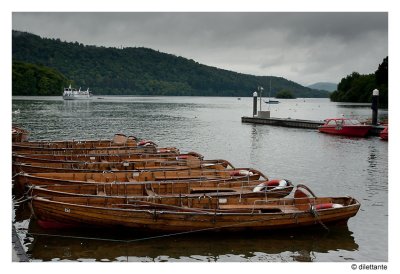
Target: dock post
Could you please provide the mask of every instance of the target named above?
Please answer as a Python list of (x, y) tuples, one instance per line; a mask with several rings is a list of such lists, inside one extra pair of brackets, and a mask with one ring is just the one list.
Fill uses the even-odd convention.
[(375, 126), (379, 123), (377, 121), (378, 119), (378, 112), (379, 94), (379, 90), (377, 89), (375, 89), (373, 90), (372, 103), (371, 107), (372, 111), (372, 125), (376, 125)]
[(257, 99), (258, 95), (257, 92), (253, 92), (253, 118), (257, 113)]

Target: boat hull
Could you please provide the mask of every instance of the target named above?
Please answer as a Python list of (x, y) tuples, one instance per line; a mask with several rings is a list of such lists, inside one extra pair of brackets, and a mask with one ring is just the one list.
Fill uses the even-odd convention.
[(380, 136), (380, 138), (383, 140), (388, 141), (388, 126), (387, 126), (381, 131)]
[(336, 135), (350, 136), (357, 137), (365, 137), (368, 133), (371, 127), (369, 126), (344, 126), (340, 128), (331, 126), (321, 126), (319, 127), (318, 128), (319, 132)]
[(88, 100), (92, 99), (92, 97), (88, 95), (75, 95), (73, 96), (62, 96), (64, 100)]
[(278, 104), (281, 102), (277, 101), (263, 101), (267, 104)]
[(84, 226), (113, 227), (122, 227), (149, 231), (166, 232), (180, 232), (214, 230), (219, 231), (269, 230), (286, 229), (319, 225), (322, 223), (326, 225), (337, 223), (346, 223), (348, 219), (356, 215), (358, 211), (359, 207), (358, 203), (340, 208), (322, 210), (318, 212), (318, 218), (309, 211), (303, 211), (287, 213), (247, 213), (232, 213), (189, 211), (151, 210), (103, 207), (101, 203), (106, 201), (99, 200), (98, 205), (92, 206), (81, 205), (72, 203), (53, 201), (38, 197), (33, 199), (32, 204), (33, 215), (39, 220), (47, 222), (53, 222)]

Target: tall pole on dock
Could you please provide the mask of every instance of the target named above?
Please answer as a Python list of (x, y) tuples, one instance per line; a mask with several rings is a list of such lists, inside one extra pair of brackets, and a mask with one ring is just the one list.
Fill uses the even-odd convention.
[(375, 125), (375, 127), (378, 123), (378, 112), (379, 94), (379, 90), (374, 88), (372, 98), (372, 103), (371, 107), (372, 111), (372, 125)]
[(253, 93), (253, 118), (256, 114), (257, 116), (257, 99), (258, 95), (256, 91), (254, 92)]
[(260, 103), (259, 101), (260, 108), (259, 108), (261, 112), (262, 109), (261, 105), (262, 107), (262, 93), (263, 87), (258, 86), (258, 88), (260, 96)]

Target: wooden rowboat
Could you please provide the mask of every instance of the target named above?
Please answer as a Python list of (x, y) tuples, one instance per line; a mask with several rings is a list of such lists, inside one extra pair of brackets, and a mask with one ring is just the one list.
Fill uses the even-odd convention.
[(154, 145), (156, 143), (149, 141), (140, 141), (134, 136), (127, 136), (120, 133), (115, 134), (113, 139), (109, 140), (78, 140), (56, 141), (45, 141), (13, 142), (12, 147), (13, 151), (23, 150), (30, 149), (53, 149), (76, 148), (97, 148), (108, 147), (131, 146), (142, 146), (147, 144)]
[(16, 125), (13, 125), (12, 128), (12, 143), (21, 142), (26, 142), (28, 139), (29, 132), (26, 130)]
[(115, 154), (87, 154), (67, 155), (41, 154), (28, 154), (30, 155), (13, 154), (13, 162), (32, 163), (37, 162), (48, 163), (52, 162), (59, 163), (68, 163), (91, 162), (118, 162), (152, 160), (164, 161), (175, 160), (185, 160), (196, 159), (203, 160), (204, 158), (201, 154), (194, 152), (189, 152), (185, 154), (181, 154), (174, 151), (173, 152), (153, 153), (131, 153), (131, 152), (124, 154), (125, 153)]
[(34, 173), (30, 174), (24, 173), (20, 173), (16, 174), (15, 181), (17, 185), (20, 189), (24, 189), (26, 185), (42, 185), (65, 184), (82, 184), (105, 183), (128, 182), (160, 181), (171, 180), (217, 180), (219, 179), (229, 181), (252, 181), (261, 179), (262, 180), (268, 180), (268, 178), (259, 171), (253, 169), (243, 168), (237, 168), (233, 169), (225, 169), (221, 170), (213, 169), (207, 169), (159, 171), (126, 172), (86, 173)]
[(17, 154), (22, 155), (43, 154), (64, 155), (87, 154), (106, 154), (111, 155), (135, 153), (167, 153), (172, 152), (179, 153), (179, 149), (172, 147), (156, 148), (158, 147), (153, 146), (137, 147), (121, 146), (117, 148), (115, 147), (91, 148), (60, 148), (28, 149), (20, 150), (16, 151)]
[(347, 223), (348, 219), (356, 215), (360, 206), (359, 202), (351, 197), (310, 197), (271, 199), (228, 197), (206, 197), (202, 198), (182, 197), (148, 197), (141, 199), (137, 198), (113, 197), (53, 197), (48, 198), (42, 197), (33, 197), (30, 204), (33, 215), (39, 220), (39, 224), (43, 226), (54, 226), (54, 224), (99, 227), (127, 228), (147, 231), (147, 233), (155, 231), (166, 232), (209, 231), (228, 231), (277, 230), (322, 225), (327, 226), (338, 223)]
[(98, 172), (109, 171), (118, 172), (148, 170), (172, 170), (195, 169), (204, 169), (208, 168), (213, 169), (235, 168), (232, 164), (225, 160), (204, 160), (202, 161), (198, 159), (186, 160), (159, 161), (155, 160), (154, 161), (145, 159), (141, 161), (108, 162), (70, 163), (23, 163), (15, 162), (12, 164), (13, 168), (13, 173), (25, 172), (26, 173), (49, 173), (60, 172), (64, 173), (69, 172)]
[(133, 198), (139, 196), (162, 196), (177, 197), (190, 196), (195, 197), (206, 196), (230, 196), (235, 195), (243, 197), (257, 197), (280, 198), (289, 195), (293, 188), (293, 184), (289, 180), (285, 180), (285, 185), (283, 188), (274, 182), (283, 180), (258, 181), (234, 181), (212, 180), (206, 181), (202, 180), (198, 181), (193, 180), (189, 181), (184, 181), (179, 181), (144, 182), (132, 183), (83, 184), (75, 185), (62, 185), (32, 186), (30, 189), (30, 196), (37, 196), (45, 197), (60, 196), (104, 196), (127, 197)]

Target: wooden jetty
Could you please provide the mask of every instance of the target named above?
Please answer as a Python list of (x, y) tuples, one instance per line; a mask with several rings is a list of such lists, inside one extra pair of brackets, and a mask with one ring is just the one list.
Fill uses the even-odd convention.
[[(325, 121), (302, 120), (303, 119), (280, 118), (273, 118), (249, 117), (243, 116), (241, 119), (242, 123), (247, 123), (260, 124), (276, 126), (289, 127), (293, 128), (314, 129), (318, 129), (318, 126), (323, 125)], [(379, 136), (379, 133), (385, 128), (379, 125), (377, 126), (372, 126), (372, 127), (367, 135), (374, 136)]]
[(277, 126), (288, 127), (300, 128), (311, 129), (318, 129), (318, 125), (319, 126), (325, 123), (322, 121), (300, 120), (301, 119), (279, 118), (271, 118), (249, 117), (244, 117), (246, 116), (242, 117), (242, 122), (245, 123), (250, 123), (261, 124)]

